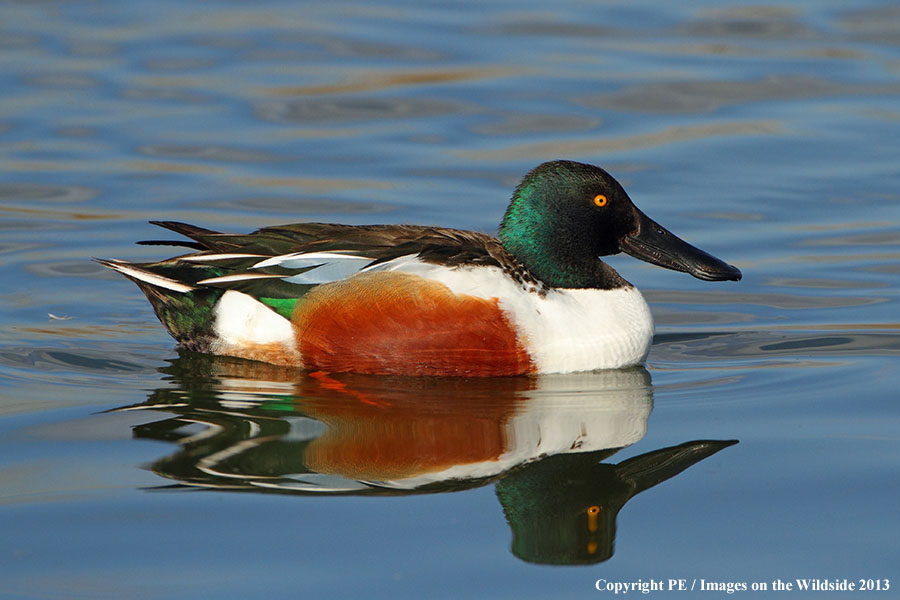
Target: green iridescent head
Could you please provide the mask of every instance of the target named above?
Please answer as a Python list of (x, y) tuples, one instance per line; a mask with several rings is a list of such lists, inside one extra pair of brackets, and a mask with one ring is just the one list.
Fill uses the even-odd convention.
[(621, 185), (606, 171), (596, 166), (570, 161), (553, 161), (542, 164), (528, 173), (517, 188), (501, 223), (499, 236), (505, 248), (536, 276), (550, 286), (566, 288), (613, 288), (628, 284), (597, 257), (625, 252), (635, 257), (660, 266), (689, 273), (698, 278), (708, 280), (741, 279), (739, 270), (681, 240), (653, 221), (636, 208)]

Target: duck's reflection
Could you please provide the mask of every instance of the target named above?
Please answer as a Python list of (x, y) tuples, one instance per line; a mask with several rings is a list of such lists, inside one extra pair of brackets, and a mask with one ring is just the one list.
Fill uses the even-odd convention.
[(172, 384), (151, 394), (145, 403), (119, 410), (160, 410), (173, 416), (135, 427), (135, 436), (177, 443), (180, 450), (153, 463), (151, 470), (184, 486), (304, 494), (404, 494), (460, 490), (493, 483), (513, 533), (512, 553), (524, 560), (550, 564), (596, 563), (612, 556), (616, 514), (632, 496), (675, 475), (735, 441), (695, 441), (646, 453), (616, 464), (600, 462), (644, 436), (652, 406), (651, 378), (644, 368), (533, 378), (411, 378), (313, 373), (227, 358), (185, 353), (164, 370)]

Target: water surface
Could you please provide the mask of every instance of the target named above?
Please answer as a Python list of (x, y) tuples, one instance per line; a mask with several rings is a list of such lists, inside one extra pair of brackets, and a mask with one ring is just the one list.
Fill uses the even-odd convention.
[[(900, 11), (892, 3), (815, 1), (765, 6), (737, 2), (465, 3), (443, 6), (406, 2), (365, 3), (95, 2), (0, 3), (0, 271), (0, 528), (0, 588), (10, 598), (145, 598), (363, 595), (367, 597), (584, 597), (598, 594), (593, 582), (678, 578), (754, 582), (803, 577), (900, 580), (897, 565), (900, 423), (897, 399), (900, 140)], [(649, 299), (658, 330), (646, 367), (619, 372), (471, 382), (354, 376), (316, 377), (263, 365), (178, 352), (133, 284), (89, 261), (92, 256), (137, 260), (162, 257), (165, 248), (132, 245), (159, 236), (149, 219), (181, 220), (231, 232), (296, 221), (431, 223), (493, 232), (515, 184), (529, 168), (556, 157), (596, 163), (614, 173), (645, 212), (680, 236), (743, 269), (742, 283), (707, 283), (618, 256), (609, 261)]]

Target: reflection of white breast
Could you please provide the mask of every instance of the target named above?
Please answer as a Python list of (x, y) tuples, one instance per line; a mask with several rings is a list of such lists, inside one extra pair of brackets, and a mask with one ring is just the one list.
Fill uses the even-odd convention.
[(549, 375), (540, 377), (536, 389), (527, 392), (522, 405), (506, 424), (504, 452), (495, 460), (455, 466), (440, 472), (429, 473), (407, 479), (373, 483), (393, 488), (411, 489), (430, 483), (455, 479), (471, 479), (495, 476), (511, 468), (549, 455), (620, 448), (633, 444), (645, 436), (648, 419), (652, 409), (652, 393), (645, 370), (640, 369), (614, 370), (566, 375)]
[(622, 447), (633, 444), (645, 436), (649, 415), (652, 409), (652, 393), (643, 376), (643, 371), (608, 370), (603, 372), (566, 375), (549, 375), (541, 378), (539, 387), (521, 412), (510, 421), (508, 429), (510, 452), (529, 453), (533, 456), (570, 452), (583, 452)]

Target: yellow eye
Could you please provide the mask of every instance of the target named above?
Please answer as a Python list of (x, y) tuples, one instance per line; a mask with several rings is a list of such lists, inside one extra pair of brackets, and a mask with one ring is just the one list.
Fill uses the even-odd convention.
[(597, 207), (602, 207), (606, 206), (608, 202), (608, 198), (603, 194), (599, 194), (594, 197), (593, 202)]
[(598, 516), (600, 512), (600, 506), (594, 505), (587, 509), (588, 521), (588, 530), (593, 533), (598, 530)]

